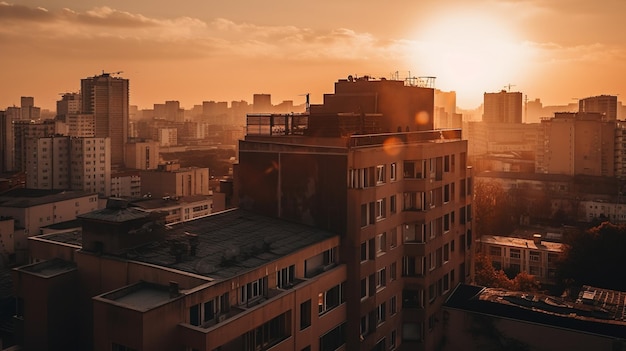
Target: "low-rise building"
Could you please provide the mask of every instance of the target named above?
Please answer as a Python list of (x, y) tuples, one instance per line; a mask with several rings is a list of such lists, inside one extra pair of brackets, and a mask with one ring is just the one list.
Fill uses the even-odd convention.
[(444, 305), (444, 317), (443, 321), (446, 337), (442, 350), (580, 350), (602, 350), (611, 351), (626, 349), (626, 311), (624, 303), (626, 293), (588, 286), (584, 286), (577, 299), (571, 300), (540, 294), (533, 294), (462, 284), (458, 284)]
[(165, 224), (190, 221), (200, 217), (206, 216), (212, 213), (213, 203), (213, 196), (194, 195), (177, 198), (168, 197), (160, 198), (146, 198), (132, 202), (131, 206), (137, 207), (150, 212), (156, 211), (166, 213)]
[(525, 272), (533, 276), (539, 281), (543, 283), (555, 283), (556, 263), (563, 251), (564, 244), (542, 240), (541, 234), (536, 234), (533, 239), (526, 239), (502, 236), (484, 235), (480, 237), (481, 251), (490, 257), (492, 263), (496, 269), (510, 270), (512, 272)]
[(162, 198), (167, 196), (172, 197), (178, 197), (196, 195), (210, 195), (209, 182), (209, 168), (189, 167), (181, 168), (180, 163), (171, 163), (162, 164), (155, 170), (146, 170), (141, 172), (141, 181), (142, 193), (154, 197)]

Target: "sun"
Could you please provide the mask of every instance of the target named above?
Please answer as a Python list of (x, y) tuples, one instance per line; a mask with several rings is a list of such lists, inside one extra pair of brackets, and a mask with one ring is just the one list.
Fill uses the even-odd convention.
[(481, 13), (445, 14), (419, 26), (415, 37), (414, 52), (411, 56), (411, 65), (417, 65), (420, 75), (437, 76), (436, 87), (457, 92), (458, 105), (469, 104), (476, 108), (482, 101), (483, 92), (498, 92), (509, 84), (517, 85), (516, 79), (522, 79), (529, 52), (519, 37), (504, 20)]

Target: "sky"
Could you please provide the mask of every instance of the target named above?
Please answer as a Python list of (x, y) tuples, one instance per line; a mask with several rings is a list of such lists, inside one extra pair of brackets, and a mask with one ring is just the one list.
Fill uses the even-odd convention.
[(203, 101), (252, 101), (252, 94), (271, 93), (273, 104), (292, 99), (295, 105), (305, 103), (303, 94), (310, 93), (312, 103), (322, 103), (323, 94), (334, 92), (333, 83), (350, 75), (380, 78), (434, 76), (436, 89), (457, 92), (457, 105), (468, 110), (482, 104), (483, 93), (503, 90), (522, 91), (530, 101), (540, 97), (544, 105), (564, 105), (589, 96), (626, 94), (626, 26), (621, 24), (626, 10), (626, 0), (419, 0), (321, 0), (309, 1), (279, 0), (131, 0), (0, 0), (0, 109), (20, 104), (20, 96), (35, 96), (35, 105), (53, 110), (62, 93), (80, 90), (80, 79), (108, 72), (130, 80), (130, 103), (144, 109), (168, 100), (179, 100), (182, 107), (189, 109)]

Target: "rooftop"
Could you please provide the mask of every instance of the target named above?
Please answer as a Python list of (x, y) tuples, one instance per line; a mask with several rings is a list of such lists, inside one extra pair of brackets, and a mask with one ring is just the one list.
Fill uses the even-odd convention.
[(563, 250), (564, 244), (555, 242), (551, 242), (543, 240), (537, 245), (532, 239), (527, 239), (503, 236), (483, 235), (480, 238), (481, 243), (494, 244), (505, 246), (514, 247), (533, 249), (543, 251), (562, 252)]
[(50, 260), (28, 265), (17, 268), (18, 270), (26, 272), (43, 277), (47, 278), (71, 271), (76, 269), (76, 263), (58, 259)]
[[(574, 302), (558, 297), (540, 294), (535, 294), (469, 285), (459, 284), (445, 303), (445, 307), (463, 310), (470, 312), (509, 318), (544, 325), (621, 338), (626, 334), (626, 312), (624, 305), (626, 293), (590, 287), (583, 289), (578, 300)], [(583, 298), (593, 294), (594, 298), (590, 299)]]
[(123, 306), (141, 311), (145, 311), (158, 306), (178, 296), (178, 293), (173, 296), (169, 293), (171, 288), (147, 282), (139, 282), (139, 283), (124, 287), (108, 293), (96, 297), (96, 299), (103, 299), (112, 301)]
[(149, 210), (151, 209), (155, 209), (171, 207), (177, 207), (181, 205), (186, 203), (201, 202), (208, 201), (212, 196), (198, 195), (191, 195), (193, 196), (188, 196), (173, 198), (148, 198), (132, 201), (129, 205), (133, 207), (136, 207)]
[(0, 195), (0, 207), (9, 207), (26, 208), (34, 206), (79, 198), (95, 195), (98, 193), (93, 193), (81, 191), (44, 190), (35, 189), (17, 188)]
[[(304, 225), (255, 214), (241, 209), (235, 209), (217, 213), (191, 221), (173, 225), (166, 238), (140, 247), (128, 250), (122, 255), (128, 259), (172, 268), (217, 279), (230, 278), (321, 241), (334, 237), (335, 234)], [(182, 250), (179, 259), (173, 254), (177, 250)], [(195, 252), (191, 253), (190, 246), (195, 245)]]

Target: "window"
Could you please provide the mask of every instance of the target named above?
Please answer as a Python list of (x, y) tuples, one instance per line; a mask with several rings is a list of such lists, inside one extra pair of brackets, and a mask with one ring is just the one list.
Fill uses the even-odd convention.
[(445, 214), (443, 218), (443, 226), (444, 232), (448, 232), (450, 229), (450, 214)]
[(401, 326), (403, 327), (402, 332), (402, 339), (406, 341), (422, 341), (423, 335), (423, 328), (421, 323), (405, 323)]
[(403, 290), (402, 297), (403, 304), (402, 309), (416, 308), (424, 308), (424, 294), (423, 290)]
[(450, 194), (450, 186), (451, 185), (447, 184), (445, 185), (444, 186), (444, 197), (443, 201), (444, 203), (448, 203), (449, 202), (451, 197)]
[(382, 324), (386, 319), (386, 303), (384, 302), (377, 306), (376, 313), (376, 318), (377, 324)]
[(431, 271), (435, 269), (437, 265), (436, 256), (436, 254), (431, 252), (428, 256), (429, 258), (429, 270), (431, 270)]
[(390, 266), (390, 281), (393, 281), (397, 279), (397, 266), (396, 262), (393, 262)]
[(300, 330), (302, 330), (310, 326), (311, 324), (311, 300), (307, 300), (300, 305)]
[(391, 195), (390, 198), (390, 211), (393, 215), (394, 214), (397, 212), (397, 199), (396, 195)]
[(389, 348), (389, 350), (395, 350), (396, 346), (396, 341), (397, 335), (396, 330), (393, 330), (390, 335)]
[(368, 209), (368, 205), (366, 204), (362, 204), (361, 207), (361, 227), (364, 227), (368, 225), (369, 223)]
[(444, 172), (450, 172), (451, 165), (450, 164), (450, 157), (451, 156), (448, 155), (444, 156)]
[(376, 182), (377, 184), (381, 184), (385, 183), (385, 165), (379, 165), (377, 166), (376, 167)]
[(323, 252), (323, 265), (326, 266), (333, 265), (336, 261), (336, 257), (337, 251), (336, 247), (333, 247)]
[(529, 265), (529, 274), (534, 276), (541, 277), (542, 275), (542, 268), (540, 267), (531, 265), (530, 267)]
[(385, 218), (386, 216), (386, 199), (384, 198), (376, 201), (376, 205), (375, 212), (376, 220), (380, 220)]
[(390, 300), (390, 315), (393, 315), (397, 313), (397, 300), (396, 296), (392, 296)]
[(434, 313), (430, 315), (428, 319), (428, 325), (429, 331), (432, 331), (434, 329), (435, 325), (438, 320), (437, 321), (436, 314)]
[(376, 236), (376, 250), (377, 254), (381, 254), (385, 252), (387, 250), (386, 245), (386, 233), (383, 233)]
[(360, 317), (360, 334), (363, 338), (365, 336), (369, 333), (368, 322), (368, 317), (367, 315)]
[(392, 249), (396, 247), (397, 247), (397, 227), (395, 227), (391, 229), (390, 234), (390, 248)]
[(443, 278), (443, 292), (444, 294), (448, 292), (450, 288), (450, 282), (449, 278), (450, 278), (449, 274), (445, 274)]
[(530, 261), (538, 262), (541, 261), (541, 252), (537, 251), (530, 251), (530, 256), (529, 254)]
[(492, 256), (498, 256), (498, 257), (502, 256), (502, 249), (501, 247), (491, 246), (489, 248), (489, 255)]
[(267, 276), (259, 279), (252, 282), (246, 284), (240, 287), (240, 293), (239, 300), (240, 304), (245, 304), (253, 300), (261, 297), (265, 295), (267, 286)]
[(429, 285), (429, 302), (431, 302), (431, 303), (435, 300), (436, 296), (436, 286), (434, 283)]
[(445, 244), (443, 248), (443, 260), (444, 264), (448, 262), (449, 260), (449, 244)]
[(360, 286), (360, 295), (361, 299), (363, 299), (367, 297), (367, 292), (368, 288), (367, 277), (361, 279)]
[(320, 337), (320, 351), (333, 351), (337, 349), (341, 346), (345, 344), (346, 336), (346, 323), (342, 323), (342, 324), (333, 329), (327, 333)]
[(384, 268), (376, 272), (376, 289), (379, 290), (385, 287), (386, 285), (386, 269)]
[(520, 259), (520, 249), (510, 249), (510, 258), (516, 259)]
[(390, 179), (391, 181), (395, 181), (397, 178), (397, 164), (395, 163), (391, 163), (390, 166)]
[(335, 286), (327, 291), (318, 294), (318, 310), (319, 316), (333, 309), (343, 303), (343, 283)]
[(425, 192), (404, 192), (403, 195), (403, 210), (406, 211), (423, 210), (425, 207)]
[(294, 281), (295, 273), (295, 264), (290, 266), (282, 269), (277, 272), (277, 287), (283, 289), (291, 287)]
[(414, 223), (408, 224), (403, 225), (403, 235), (405, 243), (425, 243), (426, 233), (427, 229), (426, 224), (421, 224)]
[(368, 257), (367, 245), (367, 241), (365, 241), (361, 243), (360, 252), (360, 258), (361, 262), (367, 261)]

